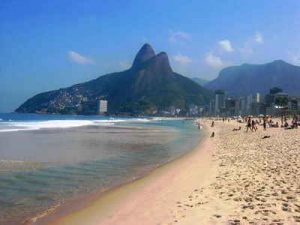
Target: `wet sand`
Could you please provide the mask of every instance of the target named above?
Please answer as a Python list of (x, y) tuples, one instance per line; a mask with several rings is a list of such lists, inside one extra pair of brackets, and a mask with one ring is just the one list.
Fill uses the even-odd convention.
[[(226, 122), (217, 121), (214, 128), (209, 128), (210, 121), (206, 121), (206, 126), (208, 133), (215, 131), (215, 138), (207, 138), (192, 152), (173, 162), (158, 169), (141, 179), (115, 189), (95, 198), (84, 208), (74, 211), (65, 216), (57, 217), (45, 224), (58, 225), (64, 224), (107, 225), (142, 225), (201, 224), (300, 224), (300, 129), (286, 130), (279, 128), (271, 128), (264, 132), (261, 126), (258, 131), (246, 133), (244, 129), (233, 133), (232, 129), (242, 125), (234, 121)], [(271, 137), (262, 138), (267, 135)]]

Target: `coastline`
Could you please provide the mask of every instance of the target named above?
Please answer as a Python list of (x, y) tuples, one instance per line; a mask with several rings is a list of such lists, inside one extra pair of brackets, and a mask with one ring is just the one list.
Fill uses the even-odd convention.
[[(169, 220), (173, 220), (172, 212), (166, 212), (164, 209), (177, 201), (179, 197), (189, 193), (191, 185), (197, 186), (199, 182), (194, 180), (195, 176), (203, 177), (204, 182), (207, 175), (207, 170), (211, 169), (212, 148), (210, 139), (208, 137), (208, 127), (204, 126), (205, 128), (201, 130), (203, 137), (194, 149), (178, 158), (158, 167), (142, 177), (100, 193), (93, 194), (82, 201), (78, 199), (54, 210), (46, 216), (40, 218), (35, 222), (28, 222), (24, 224), (42, 225), (79, 224), (91, 225), (106, 224), (140, 224), (138, 220), (144, 220), (143, 224), (156, 224), (159, 217), (161, 221)], [(186, 171), (180, 168), (189, 168), (189, 171), (195, 171), (191, 176), (186, 176)], [(145, 214), (143, 208), (151, 208), (151, 210)], [(126, 217), (135, 210), (134, 217)], [(179, 185), (175, 190), (173, 185), (183, 183), (185, 185)], [(152, 198), (153, 193), (160, 195)], [(195, 169), (195, 167), (202, 167), (203, 169)], [(183, 179), (185, 182), (178, 182)], [(155, 215), (153, 218), (151, 215)], [(148, 207), (150, 205), (153, 207)]]
[[(38, 224), (55, 225), (140, 225), (168, 225), (179, 224), (184, 225), (201, 224), (205, 225), (222, 224), (271, 224), (276, 225), (291, 224), (289, 225), (300, 224), (300, 160), (299, 156), (300, 150), (300, 129), (287, 130), (280, 128), (268, 128), (265, 132), (261, 126), (256, 132), (246, 132), (244, 125), (233, 121), (215, 121), (215, 126), (211, 129), (209, 120), (203, 121), (206, 133), (200, 144), (192, 151), (181, 157), (151, 172), (146, 176), (130, 183), (123, 185), (92, 199), (88, 204), (81, 208), (64, 215), (50, 218)], [(215, 138), (210, 138), (208, 134), (215, 131)], [(235, 131), (241, 125), (243, 129)]]

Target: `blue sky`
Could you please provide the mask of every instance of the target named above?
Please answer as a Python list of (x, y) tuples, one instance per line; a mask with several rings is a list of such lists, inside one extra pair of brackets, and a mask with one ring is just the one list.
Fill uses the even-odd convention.
[(129, 67), (136, 53), (144, 42), (150, 43), (157, 52), (164, 51), (168, 53), (173, 69), (186, 76), (210, 79), (215, 78), (220, 70), (227, 66), (245, 63), (264, 63), (277, 59), (282, 59), (294, 64), (300, 65), (300, 0), (212, 0), (208, 1), (168, 0), (155, 0), (149, 1), (139, 0), (86, 0), (82, 1), (68, 0), (0, 0), (0, 111), (5, 112), (13, 110), (29, 97), (40, 92), (67, 86), (94, 78), (107, 73), (124, 70)]

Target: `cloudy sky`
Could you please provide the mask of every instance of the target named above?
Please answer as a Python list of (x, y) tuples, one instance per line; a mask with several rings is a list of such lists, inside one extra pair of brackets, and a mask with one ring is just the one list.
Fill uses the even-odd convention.
[(144, 42), (151, 44), (157, 53), (161, 51), (167, 52), (174, 70), (186, 76), (214, 79), (222, 68), (232, 65), (238, 65), (246, 62), (256, 64), (269, 62), (280, 58), (291, 63), (300, 65), (300, 1), (296, 0), (205, 0), (197, 0), (193, 1), (183, 0), (108, 0), (86, 0), (82, 1), (60, 0), (0, 0), (0, 111), (12, 111), (21, 103), (29, 97), (39, 92), (58, 88), (95, 78), (106, 73), (127, 69), (131, 64), (136, 53)]

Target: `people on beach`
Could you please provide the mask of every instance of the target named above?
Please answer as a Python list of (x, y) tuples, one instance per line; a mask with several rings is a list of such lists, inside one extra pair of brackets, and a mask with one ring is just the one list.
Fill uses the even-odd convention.
[(214, 127), (214, 121), (212, 121), (211, 126), (212, 127)]
[(292, 121), (292, 127), (297, 129), (298, 127), (298, 118), (295, 114)]
[(251, 128), (252, 132), (255, 131), (256, 133), (257, 128), (255, 120), (252, 120), (251, 124)]
[(246, 132), (248, 132), (249, 128), (251, 131), (251, 125), (252, 127), (251, 121), (251, 117), (248, 117), (247, 122), (246, 128)]
[(266, 115), (263, 119), (263, 129), (266, 130), (267, 120)]
[(240, 131), (241, 130), (241, 126), (238, 127), (240, 128), (235, 128), (231, 131)]

